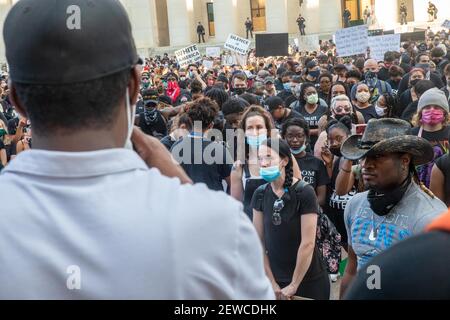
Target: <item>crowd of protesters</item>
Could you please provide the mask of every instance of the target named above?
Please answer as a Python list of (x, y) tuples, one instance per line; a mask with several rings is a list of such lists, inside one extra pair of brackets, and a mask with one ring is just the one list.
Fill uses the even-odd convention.
[[(338, 56), (333, 41), (323, 41), (318, 52), (304, 52), (292, 46), (290, 56), (261, 58), (250, 52), (245, 65), (223, 65), (220, 58), (203, 57), (213, 63), (210, 69), (199, 63), (180, 67), (175, 58), (168, 55), (146, 58), (139, 61), (139, 86), (134, 123), (142, 132), (159, 140), (166, 148), (194, 184), (204, 184), (211, 190), (227, 193), (242, 204), (247, 219), (252, 222), (263, 247), (265, 273), (277, 298), (302, 297), (327, 300), (330, 296), (330, 281), (337, 280), (342, 249), (348, 253), (348, 261), (341, 286), (342, 298), (360, 270), (374, 258), (407, 238), (419, 234), (450, 205), (450, 168), (449, 149), (450, 35), (447, 31), (429, 32), (424, 42), (403, 42), (399, 52), (386, 52), (383, 61), (372, 59), (369, 52), (365, 55), (343, 58)], [(8, 81), (10, 76), (5, 69), (0, 82), (0, 167), (6, 178), (14, 172), (15, 159), (23, 151), (33, 149), (32, 136), (33, 121), (28, 120), (10, 99)], [(16, 99), (26, 104), (39, 97), (16, 84)], [(213, 217), (223, 203), (204, 200), (203, 204)], [(350, 291), (350, 298), (358, 298), (357, 288)], [(32, 113), (38, 123), (46, 116)], [(42, 125), (39, 129), (41, 137), (46, 135)], [(70, 118), (73, 111), (68, 110), (65, 115)], [(270, 297), (262, 294), (254, 298)], [(209, 246), (215, 247), (214, 238)], [(135, 147), (141, 155), (143, 150)]]

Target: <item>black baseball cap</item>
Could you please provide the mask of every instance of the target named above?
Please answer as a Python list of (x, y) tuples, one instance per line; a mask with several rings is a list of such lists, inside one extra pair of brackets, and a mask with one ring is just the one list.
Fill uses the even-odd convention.
[(266, 108), (270, 113), (276, 109), (281, 106), (284, 107), (285, 105), (283, 99), (277, 96), (276, 96), (268, 98), (265, 102)]
[(9, 12), (5, 20), (3, 28), (6, 56), (10, 69), (10, 76), (13, 82), (29, 84), (67, 84), (83, 82), (100, 78), (128, 69), (139, 63), (139, 59), (132, 34), (130, 21), (124, 8), (118, 0), (21, 0), (16, 3)]
[(151, 103), (158, 104), (159, 102), (159, 95), (157, 90), (153, 89), (148, 89), (142, 92), (142, 97), (145, 105), (149, 104), (147, 103)]

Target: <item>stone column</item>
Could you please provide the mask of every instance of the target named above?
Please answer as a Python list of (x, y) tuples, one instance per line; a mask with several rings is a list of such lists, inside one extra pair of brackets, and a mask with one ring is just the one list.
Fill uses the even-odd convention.
[(287, 0), (266, 0), (266, 29), (268, 33), (287, 33), (289, 29), (288, 26), (288, 9)]
[(194, 21), (194, 5), (193, 0), (168, 0), (167, 3), (168, 19), (170, 39), (170, 46), (185, 46), (189, 45), (193, 43), (197, 43), (197, 37), (196, 30), (198, 21)]
[(231, 33), (242, 36), (245, 31), (244, 22), (243, 20), (240, 26), (239, 16), (238, 5), (236, 0), (215, 0), (213, 6), (214, 10), (215, 38), (217, 42), (225, 42), (229, 34)]

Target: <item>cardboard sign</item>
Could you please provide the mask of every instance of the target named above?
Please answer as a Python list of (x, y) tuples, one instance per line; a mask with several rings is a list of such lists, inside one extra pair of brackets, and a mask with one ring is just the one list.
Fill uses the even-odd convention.
[(418, 31), (416, 32), (402, 33), (401, 36), (401, 42), (414, 41), (425, 41), (426, 37), (425, 35), (425, 31)]
[(335, 41), (337, 49), (338, 56), (343, 57), (357, 55), (366, 53), (368, 45), (368, 29), (367, 25), (362, 25), (338, 30), (335, 35)]
[(209, 60), (203, 60), (203, 63), (202, 63), (205, 68), (208, 69), (212, 69), (214, 64), (214, 62)]
[(320, 49), (319, 40), (319, 35), (308, 35), (306, 36), (302, 36), (298, 38), (298, 46), (300, 51), (317, 51)]
[(206, 50), (206, 56), (211, 57), (220, 57), (221, 53), (221, 48), (219, 47), (207, 47)]
[(175, 55), (179, 64), (181, 68), (186, 67), (190, 64), (196, 63), (202, 60), (202, 57), (197, 47), (195, 44), (180, 50), (176, 51), (175, 50)]
[(240, 37), (236, 35), (232, 34), (230, 34), (224, 46), (224, 48), (234, 52), (236, 52), (242, 55), (246, 55), (248, 51), (251, 41)]
[(368, 42), (370, 49), (370, 57), (378, 61), (384, 61), (384, 54), (389, 51), (393, 51), (400, 52), (400, 38), (401, 38), (400, 34), (395, 34), (393, 35), (389, 35), (373, 36), (368, 38)]

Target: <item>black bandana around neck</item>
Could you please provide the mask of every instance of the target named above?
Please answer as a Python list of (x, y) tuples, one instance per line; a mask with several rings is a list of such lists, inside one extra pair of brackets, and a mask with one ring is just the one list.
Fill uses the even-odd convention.
[(409, 176), (402, 184), (395, 189), (387, 193), (379, 193), (374, 190), (369, 190), (367, 198), (371, 208), (376, 215), (381, 216), (385, 216), (400, 202), (407, 190), (410, 185), (411, 181), (411, 176)]

